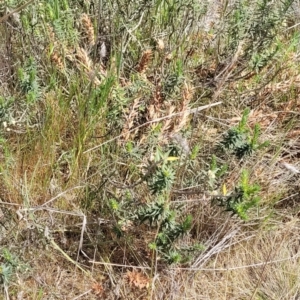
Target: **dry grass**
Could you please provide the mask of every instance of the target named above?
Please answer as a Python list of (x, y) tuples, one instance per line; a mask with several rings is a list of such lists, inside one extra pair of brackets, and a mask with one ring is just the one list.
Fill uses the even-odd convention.
[[(56, 5), (41, 0), (40, 5), (15, 1), (0, 5), (0, 183), (0, 286), (3, 299), (284, 299), (300, 299), (299, 224), (300, 123), (299, 76), (299, 38), (295, 32), (277, 23), (275, 42), (268, 44), (268, 36), (262, 37), (262, 44), (253, 42), (254, 48), (249, 47), (249, 37), (237, 40), (232, 22), (239, 27), (238, 13), (232, 16), (231, 12), (240, 9), (236, 1), (222, 2), (211, 1), (208, 12), (201, 3), (191, 12), (183, 7), (174, 8), (155, 0), (152, 7), (141, 2), (127, 3), (116, 7), (111, 2), (94, 4), (90, 1), (79, 4), (67, 0)], [(190, 260), (171, 265), (166, 264), (164, 249), (156, 252), (161, 228), (137, 221), (138, 209), (163, 199), (165, 212), (174, 212), (174, 220), (183, 221), (188, 214), (193, 217), (191, 229), (172, 244), (174, 251), (198, 243), (199, 248), (190, 255)], [(228, 129), (239, 126), (246, 106), (251, 110), (245, 126), (250, 141), (256, 124), (260, 125), (259, 142), (269, 141), (269, 146), (255, 149), (251, 156), (238, 158), (218, 147)], [(226, 197), (235, 193), (245, 169), (249, 173), (249, 184), (259, 184), (260, 203), (247, 212), (249, 218), (245, 221), (217, 206), (213, 195)], [(170, 185), (159, 192), (155, 191), (153, 183), (160, 169)], [(213, 172), (211, 163), (214, 154), (218, 168), (226, 164), (228, 170), (220, 176)], [(255, 2), (249, 11), (249, 20), (255, 22)], [(278, 51), (274, 57), (270, 55), (277, 45)], [(296, 25), (298, 16), (289, 16)], [(213, 22), (212, 16), (218, 16), (218, 22)], [(263, 43), (267, 48), (260, 52)]]
[[(65, 299), (94, 299), (99, 299), (99, 294), (106, 299), (114, 299), (118, 296), (122, 299), (133, 299), (137, 297), (148, 298), (152, 290), (152, 299), (298, 299), (300, 291), (299, 272), (299, 235), (297, 230), (299, 226), (298, 218), (285, 214), (285, 222), (277, 215), (270, 223), (259, 225), (261, 221), (244, 226), (234, 226), (229, 218), (226, 225), (210, 224), (214, 228), (208, 241), (207, 251), (197, 258), (194, 264), (190, 268), (171, 267), (160, 269), (153, 274), (152, 281), (147, 281), (149, 270), (146, 266), (140, 270), (121, 264), (92, 263), (93, 259), (88, 263), (84, 257), (79, 258), (79, 262), (83, 260), (81, 265), (88, 273), (84, 274), (48, 243), (44, 244), (43, 239), (36, 228), (29, 228), (22, 222), (18, 222), (19, 240), (19, 250), (22, 255), (22, 259), (30, 268), (19, 277), (9, 290), (12, 297), (24, 299), (51, 299), (56, 296)], [(72, 253), (72, 244), (77, 243), (79, 239), (72, 236), (65, 241), (61, 240), (64, 232), (57, 232), (56, 238), (63, 246), (65, 253)], [(135, 284), (128, 277), (128, 272), (137, 272), (142, 281)], [(42, 214), (44, 220), (48, 219), (47, 214)], [(16, 246), (11, 246), (11, 250), (17, 250)], [(39, 224), (43, 220), (36, 220)]]

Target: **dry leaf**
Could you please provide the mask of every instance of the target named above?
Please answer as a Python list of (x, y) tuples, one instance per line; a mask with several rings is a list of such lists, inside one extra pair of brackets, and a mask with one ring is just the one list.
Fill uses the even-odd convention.
[(94, 283), (92, 286), (93, 293), (96, 295), (100, 295), (104, 292), (104, 288), (102, 287), (103, 286), (97, 283)]
[(163, 51), (165, 47), (164, 43), (162, 39), (158, 39), (156, 42), (157, 46), (157, 49), (162, 51), (162, 49)]
[(132, 271), (127, 271), (126, 277), (128, 278), (129, 284), (130, 286), (134, 286), (140, 289), (147, 288), (149, 287), (150, 280), (148, 277), (141, 273), (134, 270)]

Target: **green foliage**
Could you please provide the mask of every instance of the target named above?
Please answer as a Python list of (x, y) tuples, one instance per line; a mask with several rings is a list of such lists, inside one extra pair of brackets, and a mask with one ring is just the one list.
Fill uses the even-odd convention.
[(36, 63), (33, 58), (30, 58), (23, 68), (19, 68), (18, 73), (18, 77), (21, 90), (26, 96), (26, 99), (28, 103), (32, 103), (39, 99), (40, 94), (40, 90), (39, 79), (37, 73), (37, 68)]
[(260, 144), (259, 145), (258, 140), (260, 132), (260, 128), (258, 124), (255, 125), (253, 134), (252, 138), (249, 130), (245, 127), (249, 116), (250, 110), (246, 109), (243, 114), (242, 118), (237, 127), (234, 127), (228, 130), (228, 132), (223, 136), (223, 140), (221, 141), (220, 146), (225, 150), (227, 150), (235, 155), (239, 158), (243, 158), (245, 156), (250, 156), (255, 150), (259, 149), (268, 145), (268, 141)]
[[(173, 166), (174, 162), (170, 161), (169, 158), (171, 151), (164, 153), (159, 149), (158, 148), (155, 154), (154, 162), (155, 170), (149, 174), (148, 178), (147, 180), (150, 191), (154, 194), (161, 193), (164, 191), (169, 191), (171, 188), (175, 180), (175, 172)], [(154, 167), (149, 166), (149, 170), (150, 169)]]
[(105, 106), (108, 101), (110, 94), (113, 90), (113, 89), (115, 82), (115, 77), (113, 76), (105, 78), (99, 87), (94, 89), (92, 88), (90, 92), (88, 97), (88, 101), (86, 101), (87, 109), (88, 110), (90, 110), (90, 115), (94, 117), (95, 115), (99, 114), (100, 109), (105, 107)]
[(4, 283), (2, 284), (7, 285), (9, 283), (12, 276), (13, 270), (12, 272), (13, 266), (7, 263), (4, 263), (0, 265), (0, 283)]
[(247, 211), (258, 205), (260, 198), (256, 195), (260, 190), (260, 186), (255, 184), (253, 186), (249, 182), (249, 174), (246, 170), (242, 170), (241, 178), (239, 186), (235, 188), (234, 192), (226, 196), (227, 195), (222, 196), (218, 196), (213, 199), (213, 202), (217, 202), (219, 206), (225, 207), (225, 210), (232, 212), (233, 215), (238, 215), (241, 219), (246, 220), (248, 219)]
[(163, 88), (163, 95), (165, 96), (169, 96), (171, 95), (180, 88), (184, 80), (183, 72), (182, 67), (183, 69), (182, 62), (180, 61), (178, 61), (176, 65), (176, 67), (175, 72), (170, 74), (165, 78)]
[(173, 264), (180, 263), (183, 261), (183, 257), (182, 256), (179, 252), (175, 250), (172, 250), (168, 252), (165, 256), (165, 258), (169, 264)]
[(154, 175), (149, 183), (149, 187), (153, 194), (162, 192), (162, 191), (166, 189), (170, 189), (173, 183), (175, 178), (175, 174), (171, 166), (165, 164), (158, 168), (158, 169)]
[(1, 253), (0, 256), (0, 261), (1, 259), (2, 263), (0, 266), (0, 283), (1, 283), (5, 286), (7, 286), (10, 282), (14, 273), (18, 270), (24, 271), (27, 267), (25, 264), (21, 263), (21, 262), (18, 257), (11, 253), (7, 248), (3, 248)]
[(224, 55), (228, 55), (230, 53), (236, 53), (239, 48), (243, 50), (240, 56), (240, 60), (246, 64), (249, 63), (250, 67), (257, 72), (258, 72), (275, 58), (279, 49), (276, 41), (276, 37), (286, 17), (287, 13), (294, 1), (295, 0), (289, 0), (279, 1), (270, 5), (270, 1), (266, 0), (251, 1), (243, 0), (234, 3), (233, 8), (229, 14), (227, 21), (224, 25), (224, 31), (226, 31), (227, 44), (224, 50)]
[(66, 1), (51, 0), (53, 1), (47, 1), (46, 5), (42, 5), (40, 8), (40, 13), (41, 11), (45, 23), (51, 24), (54, 30), (55, 34), (59, 41), (63, 44), (68, 44), (73, 45), (79, 42), (79, 34), (74, 25), (74, 16), (77, 10), (75, 6), (70, 7)]
[(112, 210), (112, 211), (117, 212), (120, 208), (119, 203), (114, 199), (110, 199), (109, 201), (109, 205)]
[(217, 181), (227, 171), (229, 165), (225, 164), (220, 167), (218, 167), (217, 161), (217, 157), (214, 155), (212, 155), (212, 157), (209, 171), (208, 172), (208, 184), (211, 190), (214, 191), (216, 188)]
[(164, 221), (171, 217), (171, 214), (169, 210), (165, 208), (165, 204), (163, 200), (159, 199), (158, 201), (150, 204), (146, 204), (145, 206), (138, 210), (137, 215), (138, 219), (142, 224), (143, 222), (148, 221), (151, 227), (155, 222), (157, 226), (159, 222), (160, 222)]
[(182, 255), (180, 249), (175, 249), (175, 242), (182, 237), (191, 229), (192, 225), (192, 216), (190, 215), (186, 216), (184, 220), (181, 222), (176, 221), (176, 214), (179, 209), (173, 210), (170, 209), (168, 204), (161, 197), (158, 201), (148, 204), (144, 206), (137, 211), (137, 219), (142, 223), (149, 222), (151, 226), (155, 224), (158, 229), (158, 232), (155, 241), (149, 245), (150, 249), (158, 251), (168, 263), (176, 263), (180, 262), (186, 257)]
[(15, 123), (15, 121), (12, 115), (13, 111), (13, 107), (15, 100), (13, 97), (4, 97), (0, 96), (0, 118), (1, 122), (7, 122), (8, 126), (10, 122), (11, 123)]
[(191, 160), (195, 160), (198, 154), (200, 149), (199, 145), (195, 145), (192, 149), (191, 151), (190, 158)]

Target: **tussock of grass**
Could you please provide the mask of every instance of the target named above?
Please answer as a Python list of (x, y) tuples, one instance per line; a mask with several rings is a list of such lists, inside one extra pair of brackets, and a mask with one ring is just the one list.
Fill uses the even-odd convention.
[(299, 63), (298, 3), (292, 0), (278, 1), (225, 1), (132, 1), (19, 1), (11, 0), (0, 4), (0, 251), (0, 287), (4, 299), (295, 299), (300, 297), (298, 239), (300, 151)]

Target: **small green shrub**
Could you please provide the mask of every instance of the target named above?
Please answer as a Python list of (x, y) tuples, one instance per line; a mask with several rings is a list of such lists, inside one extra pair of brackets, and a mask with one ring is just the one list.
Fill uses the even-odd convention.
[(214, 197), (212, 201), (216, 203), (220, 206), (225, 207), (225, 210), (232, 212), (232, 215), (238, 215), (241, 219), (246, 220), (249, 218), (247, 212), (258, 204), (260, 199), (257, 194), (260, 190), (260, 186), (255, 184), (249, 184), (249, 174), (246, 170), (242, 170), (240, 185), (235, 188), (234, 192), (228, 195)]
[(12, 266), (10, 264), (6, 263), (2, 263), (0, 266), (0, 283), (7, 285), (9, 283), (12, 276), (13, 271), (12, 270)]
[(149, 222), (150, 226), (154, 225), (157, 229), (157, 234), (155, 240), (149, 245), (150, 249), (155, 250), (161, 255), (164, 260), (171, 264), (174, 263), (178, 263), (182, 262), (188, 258), (184, 253), (186, 251), (192, 251), (192, 249), (199, 250), (197, 247), (191, 247), (183, 249), (175, 246), (176, 242), (187, 233), (191, 229), (192, 225), (192, 216), (190, 215), (186, 216), (182, 222), (176, 221), (176, 215), (179, 211), (179, 208), (172, 210), (170, 209), (169, 204), (164, 201), (163, 196), (155, 202), (146, 205), (140, 208), (137, 212), (137, 219), (142, 223)]
[(6, 248), (2, 248), (2, 252), (0, 255), (0, 259), (2, 262), (0, 266), (0, 285), (1, 283), (5, 286), (7, 286), (10, 282), (14, 274), (17, 270), (26, 271), (24, 270), (28, 267), (23, 263), (21, 262), (19, 258), (12, 253)]
[(243, 158), (245, 156), (250, 156), (256, 150), (264, 147), (268, 145), (268, 142), (260, 143), (259, 144), (258, 140), (260, 133), (260, 126), (255, 123), (253, 135), (252, 137), (251, 134), (247, 128), (246, 129), (246, 124), (250, 113), (250, 109), (245, 109), (241, 120), (237, 126), (230, 129), (228, 131), (223, 137), (223, 139), (220, 144), (221, 148), (224, 150), (234, 154), (239, 158)]
[(148, 176), (147, 181), (150, 191), (154, 194), (160, 193), (165, 190), (170, 191), (171, 188), (175, 180), (175, 171), (173, 166), (173, 162), (169, 160), (169, 156), (171, 151), (164, 153), (159, 149), (156, 150), (154, 161), (149, 168), (153, 170)]

